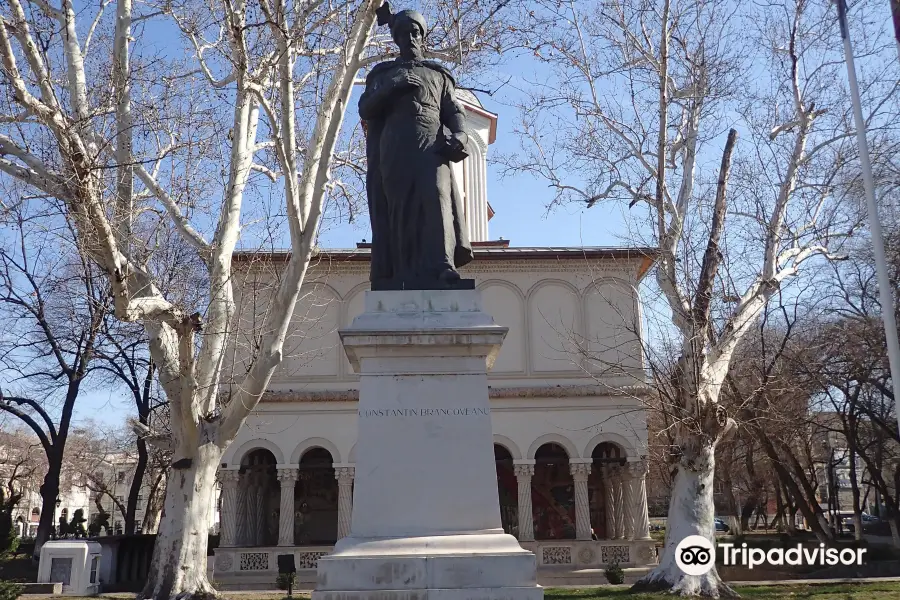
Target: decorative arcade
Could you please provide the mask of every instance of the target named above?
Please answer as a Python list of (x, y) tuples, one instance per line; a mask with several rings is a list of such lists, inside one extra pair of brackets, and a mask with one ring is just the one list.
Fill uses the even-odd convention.
[[(651, 564), (656, 561), (654, 543), (650, 537), (646, 493), (647, 460), (628, 456), (618, 444), (607, 442), (596, 444), (588, 458), (571, 458), (562, 443), (549, 442), (539, 446), (531, 458), (515, 459), (508, 448), (496, 442), (494, 449), (503, 530), (517, 537), (522, 546), (536, 552), (539, 566), (600, 567), (615, 561), (624, 566)], [(221, 535), (215, 563), (217, 574), (249, 575), (277, 570), (277, 555), (293, 552), (298, 570), (313, 574), (318, 558), (328, 553), (335, 542), (350, 532), (354, 465), (334, 462), (330, 451), (322, 447), (307, 448), (295, 465), (278, 464), (274, 452), (260, 447), (244, 453), (237, 467), (221, 469), (219, 475), (222, 489), (220, 511)]]

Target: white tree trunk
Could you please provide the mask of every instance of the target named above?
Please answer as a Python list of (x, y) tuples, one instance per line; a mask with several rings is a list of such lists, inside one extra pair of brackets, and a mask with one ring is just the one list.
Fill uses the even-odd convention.
[(209, 583), (206, 570), (209, 526), (214, 505), (215, 477), (223, 449), (212, 443), (207, 438), (200, 444), (188, 468), (172, 468), (169, 475), (163, 513), (156, 541), (150, 571), (151, 575), (142, 594), (143, 598), (202, 597), (215, 596), (216, 592)]
[(692, 455), (684, 454), (678, 466), (674, 480), (668, 515), (665, 546), (659, 565), (633, 587), (637, 590), (664, 590), (683, 596), (698, 595), (708, 597), (738, 597), (720, 578), (715, 567), (703, 576), (690, 576), (681, 571), (676, 562), (675, 548), (681, 540), (692, 535), (701, 535), (715, 544), (713, 489), (714, 465), (714, 447), (704, 444)]
[(889, 520), (889, 525), (891, 531), (892, 543), (895, 548), (900, 548), (900, 527), (898, 527), (897, 518), (892, 516)]

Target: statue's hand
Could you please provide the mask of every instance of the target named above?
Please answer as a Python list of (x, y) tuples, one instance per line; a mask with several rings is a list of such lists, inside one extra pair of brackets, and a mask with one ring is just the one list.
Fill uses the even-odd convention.
[(447, 139), (447, 143), (451, 151), (457, 152), (464, 151), (468, 140), (468, 135), (464, 132), (454, 132)]
[(409, 70), (403, 70), (392, 79), (393, 88), (397, 90), (403, 90), (418, 87), (422, 87), (424, 84), (423, 80), (416, 74)]

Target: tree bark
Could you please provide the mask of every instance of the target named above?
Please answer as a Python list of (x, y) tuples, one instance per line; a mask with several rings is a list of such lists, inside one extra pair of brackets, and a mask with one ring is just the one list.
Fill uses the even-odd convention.
[(673, 594), (686, 596), (695, 595), (710, 597), (737, 597), (736, 593), (720, 578), (715, 567), (703, 576), (686, 575), (677, 565), (675, 548), (681, 540), (692, 535), (703, 536), (715, 544), (713, 489), (714, 467), (714, 446), (701, 445), (694, 456), (682, 456), (675, 475), (668, 514), (665, 547), (659, 565), (632, 587), (633, 591), (646, 591), (665, 590)]
[(147, 534), (154, 533), (158, 530), (165, 490), (160, 488), (163, 484), (165, 473), (160, 471), (155, 477), (148, 491), (148, 497), (142, 527), (142, 532)]
[(208, 430), (187, 468), (171, 468), (167, 484), (163, 514), (156, 540), (150, 570), (154, 575), (148, 582), (142, 594), (143, 598), (158, 598), (189, 597), (194, 598), (213, 597), (217, 594), (209, 582), (206, 573), (209, 526), (214, 505), (215, 475), (224, 450), (211, 442)]
[(41, 549), (51, 536), (51, 532), (55, 526), (56, 501), (60, 490), (61, 457), (48, 457), (48, 470), (40, 489), (42, 505), (38, 528), (36, 533), (34, 550), (32, 557), (35, 562), (39, 562)]
[(138, 438), (136, 443), (138, 454), (134, 472), (127, 500), (124, 531), (126, 535), (134, 534), (136, 530), (136, 520), (135, 516), (138, 505), (138, 497), (142, 488), (144, 476), (148, 462), (148, 451), (146, 443), (142, 438)]
[(900, 520), (896, 514), (893, 514), (889, 519), (889, 524), (891, 532), (892, 543), (895, 548), (900, 548), (900, 524), (898, 524), (898, 520)]

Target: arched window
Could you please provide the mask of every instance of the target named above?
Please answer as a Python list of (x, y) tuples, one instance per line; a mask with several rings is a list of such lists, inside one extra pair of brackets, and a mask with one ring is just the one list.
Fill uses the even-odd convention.
[(505, 533), (518, 536), (518, 497), (517, 492), (518, 488), (512, 456), (506, 448), (498, 444), (494, 444), (494, 454), (498, 485), (498, 491), (501, 515), (501, 522)]
[(533, 514), (536, 539), (575, 539), (575, 519), (573, 479), (569, 467), (569, 458), (565, 449), (557, 443), (548, 443), (541, 446), (535, 454), (535, 474), (532, 480), (532, 490)]
[(326, 448), (315, 447), (308, 450), (301, 456), (298, 466), (298, 481), (295, 487), (295, 543), (299, 545), (310, 544), (333, 544), (337, 539), (338, 513), (338, 486), (333, 465), (334, 458)]

